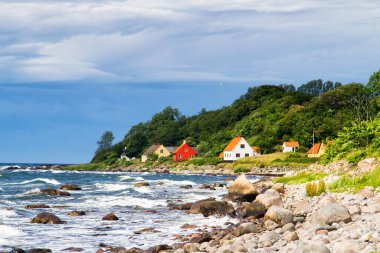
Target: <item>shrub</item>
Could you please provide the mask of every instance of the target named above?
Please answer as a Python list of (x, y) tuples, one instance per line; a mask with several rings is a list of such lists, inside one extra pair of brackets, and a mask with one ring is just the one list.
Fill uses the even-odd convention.
[(364, 150), (358, 150), (356, 151), (355, 151), (349, 154), (346, 159), (347, 161), (347, 162), (351, 163), (356, 164), (360, 161), (364, 159), (366, 156), (366, 151)]
[(322, 179), (319, 180), (317, 191), (316, 194), (318, 196), (325, 192), (326, 192), (326, 185), (324, 180)]
[(232, 172), (237, 173), (246, 173), (251, 171), (251, 169), (247, 168), (237, 168)]
[(312, 183), (307, 183), (305, 187), (306, 189), (306, 196), (311, 197), (316, 196), (317, 192), (317, 186), (315, 182), (310, 182)]

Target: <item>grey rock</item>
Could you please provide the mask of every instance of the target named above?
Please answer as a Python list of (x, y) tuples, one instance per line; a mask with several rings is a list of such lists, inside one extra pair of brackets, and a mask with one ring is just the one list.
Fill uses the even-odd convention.
[(280, 225), (284, 225), (288, 223), (292, 223), (293, 221), (293, 215), (292, 211), (289, 210), (278, 206), (272, 205), (274, 206), (271, 206), (265, 215), (264, 219), (268, 220), (268, 219), (273, 221), (279, 224)]

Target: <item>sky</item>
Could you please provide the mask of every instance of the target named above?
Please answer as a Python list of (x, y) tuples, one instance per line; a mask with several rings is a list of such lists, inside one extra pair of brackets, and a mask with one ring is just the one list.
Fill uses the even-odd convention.
[(116, 141), (120, 141), (132, 125), (149, 120), (151, 116), (167, 106), (177, 107), (184, 115), (194, 115), (203, 109), (212, 110), (230, 104), (250, 87), (265, 84), (277, 84), (288, 83), (298, 85), (317, 78), (345, 83), (354, 82), (367, 82), (370, 75), (380, 68), (380, 6), (377, 0), (297, 0), (128, 0), (78, 0), (74, 1), (52, 0), (0, 0), (0, 162), (29, 162), (74, 163), (88, 162), (96, 149), (96, 142), (104, 131), (109, 130), (114, 133)]

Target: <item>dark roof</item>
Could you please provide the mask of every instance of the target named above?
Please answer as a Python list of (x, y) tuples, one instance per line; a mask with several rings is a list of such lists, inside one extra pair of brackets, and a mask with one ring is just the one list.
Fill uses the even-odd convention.
[(143, 154), (144, 155), (148, 155), (149, 153), (153, 153), (162, 145), (160, 144), (154, 144), (150, 146)]
[(172, 153), (178, 148), (176, 147), (166, 147), (167, 150), (171, 153)]

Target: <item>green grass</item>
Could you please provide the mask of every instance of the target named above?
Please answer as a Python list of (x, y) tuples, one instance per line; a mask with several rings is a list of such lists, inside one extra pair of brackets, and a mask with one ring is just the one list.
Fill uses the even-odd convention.
[(300, 184), (316, 180), (321, 179), (326, 176), (326, 174), (320, 173), (314, 174), (316, 173), (308, 172), (300, 172), (296, 174), (297, 175), (286, 177), (282, 177), (276, 178), (272, 181), (275, 183), (293, 184)]
[(353, 177), (348, 175), (346, 175), (335, 181), (330, 184), (329, 183), (328, 190), (336, 192), (351, 191), (355, 192), (359, 191), (365, 187), (365, 186), (380, 187), (380, 167), (378, 167), (371, 172), (358, 176)]

